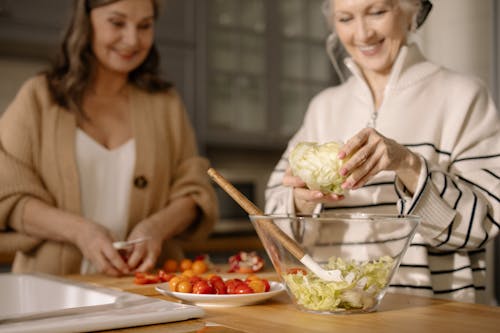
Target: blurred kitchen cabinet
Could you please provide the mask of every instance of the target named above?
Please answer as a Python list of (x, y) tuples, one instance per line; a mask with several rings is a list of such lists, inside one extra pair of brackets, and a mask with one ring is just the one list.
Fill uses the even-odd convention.
[(195, 36), (196, 26), (195, 17), (196, 13), (195, 8), (195, 0), (168, 0), (163, 2), (158, 20), (156, 24), (156, 40), (161, 59), (161, 74), (164, 79), (173, 83), (180, 93), (186, 106), (186, 108), (193, 122), (195, 121), (196, 114), (195, 93), (195, 61), (196, 43)]
[(63, 0), (0, 0), (0, 51), (5, 54), (10, 54), (19, 53), (23, 51), (28, 51), (30, 56), (50, 57), (53, 47), (57, 46), (62, 37), (62, 32), (69, 19), (69, 13), (73, 1)]
[[(49, 46), (57, 45), (62, 37), (62, 31), (70, 19), (69, 15), (74, 1), (70, 0), (0, 0), (0, 41), (10, 43)], [(167, 0), (162, 2), (157, 28), (157, 38), (158, 42), (187, 44), (194, 45), (195, 30), (194, 13), (194, 0)]]
[(191, 119), (194, 123), (195, 117), (195, 98), (194, 94), (195, 78), (195, 58), (194, 51), (190, 48), (184, 48), (163, 43), (158, 43), (158, 48), (161, 58), (161, 75), (168, 81), (173, 83), (181, 95)]
[(206, 42), (206, 52), (200, 55), (205, 60), (204, 75), (199, 76), (200, 91), (204, 90), (205, 95), (200, 97), (204, 110), (204, 126), (203, 131), (206, 143), (210, 146), (232, 146), (254, 148), (283, 149), (290, 136), (298, 129), (309, 101), (313, 95), (332, 83), (332, 73), (324, 47), (324, 41), (327, 35), (327, 27), (321, 12), (323, 0), (279, 0), (275, 1), (255, 0), (208, 0), (203, 10), (203, 27), (200, 31), (200, 39)]
[(185, 45), (194, 46), (195, 40), (195, 0), (164, 0), (160, 9), (159, 17), (156, 26), (157, 41), (161, 43), (163, 42), (170, 43), (176, 42)]

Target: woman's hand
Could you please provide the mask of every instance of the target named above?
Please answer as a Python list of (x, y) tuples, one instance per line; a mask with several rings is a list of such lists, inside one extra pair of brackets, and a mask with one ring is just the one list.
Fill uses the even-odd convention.
[(106, 228), (96, 223), (88, 221), (83, 226), (76, 239), (76, 244), (79, 248), (84, 256), (86, 258), (95, 266), (98, 271), (107, 274), (107, 275), (118, 276), (130, 273), (129, 268), (113, 245), (113, 238)]
[(353, 137), (341, 148), (338, 157), (342, 159), (350, 156), (349, 160), (346, 162), (340, 171), (342, 176), (348, 176), (342, 187), (345, 189), (356, 189), (361, 187), (369, 181), (374, 176), (380, 172), (386, 170), (395, 171), (397, 175), (408, 189), (414, 194), (417, 184), (421, 166), (420, 158), (415, 154), (405, 147), (392, 140), (385, 137), (372, 128), (365, 128)]
[(187, 195), (174, 199), (164, 208), (137, 224), (129, 235), (127, 240), (132, 240), (144, 237), (149, 239), (145, 242), (140, 243), (135, 245), (130, 255), (127, 263), (130, 269), (137, 272), (145, 272), (154, 268), (162, 249), (163, 242), (174, 237), (182, 232), (192, 224), (198, 217), (198, 213), (197, 204), (191, 196)]
[(132, 240), (140, 238), (147, 238), (146, 241), (134, 245), (133, 249), (128, 258), (128, 262), (127, 263), (131, 271), (142, 272), (146, 272), (153, 269), (161, 252), (163, 241), (163, 233), (156, 229), (155, 225), (148, 220), (144, 220), (137, 224), (128, 237), (128, 240)]
[(312, 213), (317, 204), (321, 203), (325, 203), (334, 202), (343, 199), (343, 195), (333, 194), (326, 194), (316, 190), (311, 190), (307, 188), (305, 183), (302, 179), (298, 177), (293, 175), (291, 170), (292, 169), (288, 168), (283, 178), (282, 182), (284, 186), (292, 187), (293, 189), (294, 200), (296, 209), (299, 213)]

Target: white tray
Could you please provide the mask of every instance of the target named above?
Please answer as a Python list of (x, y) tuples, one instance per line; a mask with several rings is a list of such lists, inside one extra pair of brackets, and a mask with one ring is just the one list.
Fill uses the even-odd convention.
[(60, 332), (77, 331), (81, 332), (110, 329), (178, 321), (204, 316), (204, 311), (199, 307), (150, 298), (144, 296), (72, 281), (58, 277), (39, 274), (0, 274), (0, 333), (7, 332)]

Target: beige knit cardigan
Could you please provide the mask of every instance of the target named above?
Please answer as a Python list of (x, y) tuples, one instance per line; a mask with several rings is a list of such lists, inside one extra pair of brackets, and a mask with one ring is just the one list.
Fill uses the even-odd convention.
[[(68, 212), (81, 214), (79, 179), (75, 157), (75, 136), (77, 127), (75, 115), (54, 103), (50, 96), (45, 76), (38, 76), (27, 81), (0, 119), (0, 231), (15, 231), (23, 235), (23, 208), (28, 198), (34, 197)], [(129, 85), (130, 112), (134, 138), (136, 142), (136, 158), (134, 179), (141, 179), (131, 189), (128, 231), (137, 223), (166, 206), (173, 199), (187, 195), (193, 198), (202, 212), (200, 220), (185, 233), (189, 239), (197, 240), (207, 236), (217, 218), (216, 197), (206, 173), (209, 161), (198, 156), (194, 134), (183, 105), (177, 93), (173, 89), (166, 93), (150, 94)], [(72, 244), (25, 237), (30, 245), (20, 244), (13, 265), (13, 272), (41, 272), (55, 274), (70, 274), (79, 272), (82, 257), (80, 251)], [(167, 245), (176, 243), (166, 241)]]

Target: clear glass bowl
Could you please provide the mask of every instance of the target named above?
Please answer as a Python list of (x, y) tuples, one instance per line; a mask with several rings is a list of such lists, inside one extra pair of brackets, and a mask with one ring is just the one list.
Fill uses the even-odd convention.
[[(328, 214), (315, 216), (307, 215), (296, 216), (288, 215), (251, 215), (250, 218), (279, 276), (286, 286), (287, 291), (296, 306), (303, 311), (318, 313), (355, 313), (375, 311), (382, 300), (392, 278), (399, 266), (402, 257), (406, 251), (420, 221), (419, 217), (415, 216), (360, 214)], [(326, 270), (332, 271), (339, 276), (333, 281), (326, 281), (315, 274), (298, 259), (297, 248), (306, 256)], [(279, 231), (283, 237), (296, 247), (284, 246), (284, 242), (275, 236), (273, 229)]]

